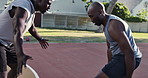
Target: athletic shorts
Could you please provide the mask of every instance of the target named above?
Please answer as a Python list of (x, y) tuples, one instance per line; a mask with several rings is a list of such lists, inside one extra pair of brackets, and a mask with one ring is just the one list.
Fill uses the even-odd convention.
[[(101, 70), (110, 78), (122, 78), (126, 75), (126, 71), (125, 68), (126, 70), (125, 63), (124, 55), (118, 54), (119, 55), (115, 55), (109, 63), (105, 65), (103, 69)], [(136, 65), (135, 69), (139, 66), (141, 59), (142, 58), (136, 58)]]
[(12, 46), (8, 48), (4, 47), (6, 46), (0, 45), (0, 72), (8, 71), (7, 70), (7, 63), (8, 65), (11, 64), (17, 64), (17, 60), (16, 51), (14, 50), (14, 46)]

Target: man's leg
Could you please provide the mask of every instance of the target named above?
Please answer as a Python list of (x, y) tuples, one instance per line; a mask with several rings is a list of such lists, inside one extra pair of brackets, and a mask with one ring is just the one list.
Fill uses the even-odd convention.
[(8, 78), (17, 78), (17, 65), (18, 67), (17, 63), (17, 59), (16, 52), (14, 46), (12, 46), (8, 49), (7, 50), (6, 52), (7, 56), (7, 65), (11, 68), (9, 72), (8, 73)]
[(11, 68), (9, 72), (8, 73), (8, 78), (17, 78), (17, 64), (9, 64), (7, 65)]
[(0, 45), (0, 78), (7, 78), (7, 65), (6, 54), (5, 47), (4, 47)]
[(100, 71), (100, 73), (94, 78), (109, 78), (104, 72)]
[(125, 64), (124, 55), (120, 54), (116, 55), (113, 56), (111, 61), (103, 67), (101, 72), (95, 77), (97, 78), (123, 78), (125, 75)]

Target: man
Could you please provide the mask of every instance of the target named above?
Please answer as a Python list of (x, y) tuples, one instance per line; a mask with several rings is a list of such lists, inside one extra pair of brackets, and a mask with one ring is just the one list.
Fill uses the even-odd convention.
[(88, 8), (88, 15), (91, 19), (92, 22), (99, 26), (102, 24), (104, 28), (104, 30), (103, 28), (105, 34), (108, 48), (107, 52), (108, 56), (108, 65), (107, 63), (96, 77), (97, 78), (132, 78), (132, 75), (135, 69), (139, 66), (141, 58), (142, 58), (142, 54), (135, 43), (134, 39), (132, 35), (131, 29), (128, 27), (127, 23), (118, 17), (116, 16), (107, 14), (105, 11), (104, 5), (98, 2), (93, 2)]
[[(35, 14), (35, 11), (39, 11), (42, 13), (46, 12), (50, 7), (51, 3), (51, 0), (16, 0), (10, 4), (0, 15), (0, 78), (17, 78), (18, 75), (22, 73), (22, 67), (25, 66), (28, 59), (32, 59), (32, 57), (25, 54), (23, 51), (22, 45), (23, 41), (23, 36), (25, 32), (29, 30), (30, 34), (34, 37), (39, 41), (42, 48), (45, 49), (49, 46), (46, 39), (43, 39), (37, 32), (33, 23)], [(8, 74), (8, 76), (7, 77), (6, 68), (7, 64), (11, 69)]]

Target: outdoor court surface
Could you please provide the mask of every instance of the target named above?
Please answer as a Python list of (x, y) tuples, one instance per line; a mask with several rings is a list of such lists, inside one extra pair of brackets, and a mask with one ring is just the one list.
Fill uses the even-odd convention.
[[(93, 78), (97, 75), (99, 70), (107, 63), (106, 48), (107, 48), (105, 43), (49, 43), (50, 45), (48, 49), (44, 50), (42, 49), (38, 43), (25, 43), (23, 47), (24, 47), (24, 49), (25, 53), (32, 56), (34, 60), (30, 61), (28, 61), (28, 65), (32, 67), (36, 72), (38, 74), (39, 78)], [(134, 72), (133, 78), (148, 78), (148, 43), (139, 43), (138, 46), (143, 54), (143, 58), (141, 64), (138, 69)], [(28, 76), (27, 78), (29, 78)]]
[[(35, 74), (32, 69), (32, 67), (31, 69), (29, 65), (29, 68), (24, 68), (26, 69), (23, 68), (23, 74), (18, 77), (19, 78), (36, 78), (35, 75)], [(8, 68), (8, 72), (10, 70), (9, 66)], [(28, 65), (26, 66), (28, 67)]]

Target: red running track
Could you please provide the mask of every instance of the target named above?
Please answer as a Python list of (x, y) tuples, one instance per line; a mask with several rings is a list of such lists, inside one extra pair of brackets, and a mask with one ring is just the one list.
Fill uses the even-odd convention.
[[(50, 47), (49, 48), (45, 50), (41, 49), (40, 45), (36, 43), (31, 43), (29, 44), (27, 43), (23, 45), (25, 53), (32, 56), (34, 60), (32, 61), (28, 61), (28, 63), (38, 74), (40, 78), (94, 78), (98, 73), (101, 68), (107, 63), (106, 48), (106, 44), (104, 43), (50, 43)], [(148, 78), (148, 60), (147, 62), (148, 56), (148, 43), (139, 43), (138, 46), (143, 54), (143, 58), (141, 64), (138, 69), (136, 69), (134, 73), (133, 78)]]

